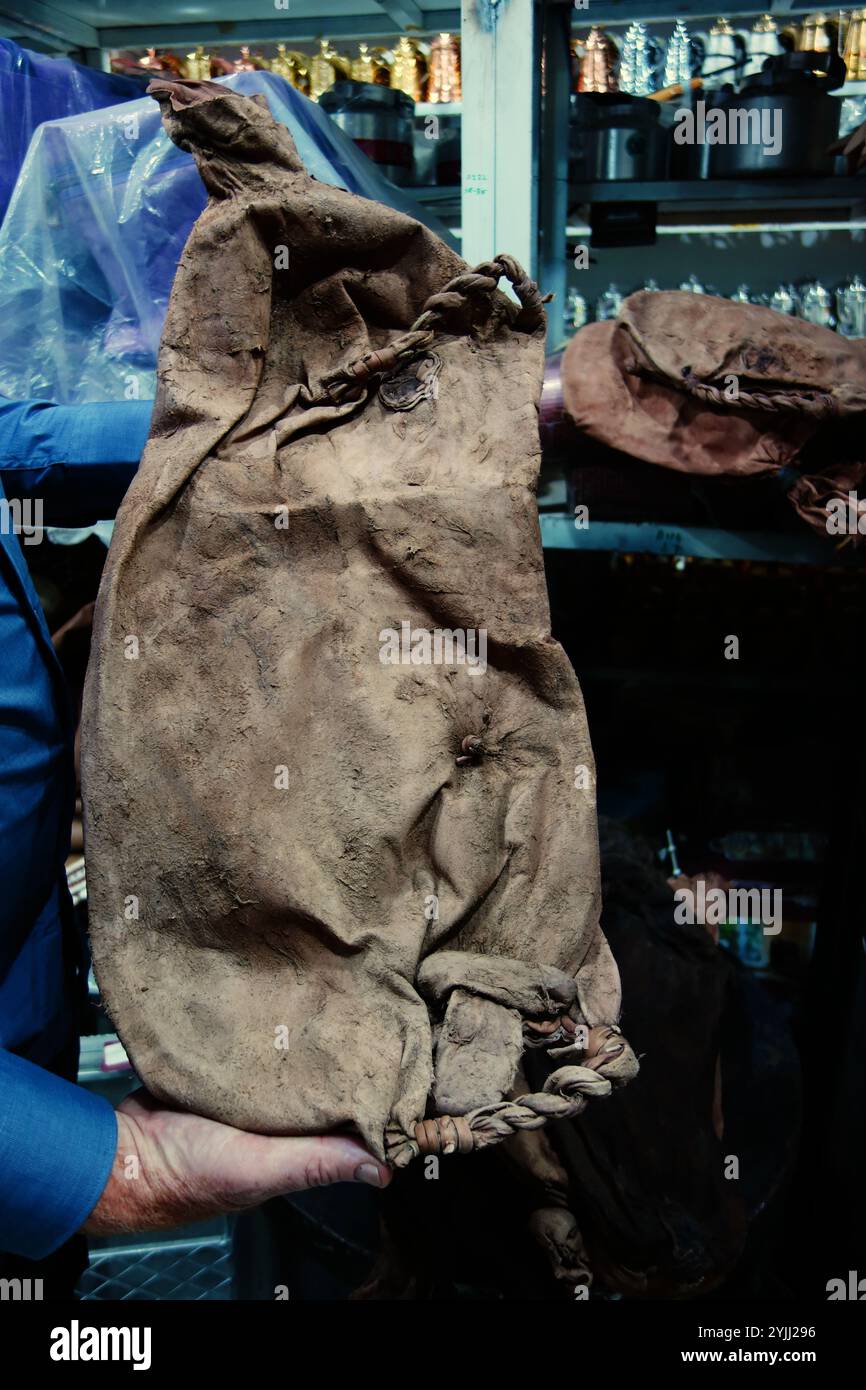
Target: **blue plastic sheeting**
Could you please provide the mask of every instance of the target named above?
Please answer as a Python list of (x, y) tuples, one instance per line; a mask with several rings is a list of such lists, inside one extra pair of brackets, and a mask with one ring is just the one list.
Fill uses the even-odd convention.
[(120, 101), (141, 99), (143, 83), (126, 77), (109, 75), (77, 64), (66, 58), (53, 58), (32, 52), (7, 39), (0, 39), (0, 193), (0, 222), (4, 214), (34, 131), (42, 122), (115, 105)]
[[(68, 403), (153, 397), (159, 339), (175, 269), (192, 224), (206, 203), (205, 191), (191, 155), (176, 148), (162, 129), (157, 102), (149, 97), (111, 108), (41, 125), (34, 135), (0, 234), (0, 394), (14, 399), (35, 398)], [(219, 81), (244, 94), (263, 93), (274, 117), (289, 128), (308, 171), (318, 179), (393, 206), (428, 224), (450, 243), (450, 236), (410, 195), (391, 184), (327, 115), (279, 76), (259, 71), (239, 73)]]

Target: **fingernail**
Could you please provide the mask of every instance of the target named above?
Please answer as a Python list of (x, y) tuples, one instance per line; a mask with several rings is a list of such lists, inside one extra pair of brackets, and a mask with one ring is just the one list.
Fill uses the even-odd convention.
[(375, 1165), (371, 1163), (362, 1163), (356, 1169), (354, 1175), (354, 1179), (359, 1182), (379, 1187), (383, 1187), (383, 1179), (379, 1168)]

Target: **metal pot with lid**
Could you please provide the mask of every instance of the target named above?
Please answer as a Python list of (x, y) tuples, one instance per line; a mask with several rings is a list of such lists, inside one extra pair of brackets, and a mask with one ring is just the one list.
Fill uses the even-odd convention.
[(570, 136), (571, 177), (580, 182), (627, 180), (651, 180), (664, 178), (667, 166), (667, 132), (660, 126), (660, 104), (647, 98), (620, 93), (582, 93), (572, 97), (572, 116)]
[(412, 184), (414, 168), (414, 103), (411, 97), (399, 89), (347, 79), (335, 82), (319, 99), (319, 104), (371, 160), (378, 165), (382, 173), (396, 185)]
[[(739, 93), (726, 94), (718, 104), (727, 121), (728, 141), (710, 146), (709, 173), (711, 177), (830, 175), (834, 172), (834, 157), (827, 149), (838, 137), (843, 99), (830, 95), (831, 90), (845, 82), (845, 66), (837, 52), (805, 52), (786, 52), (769, 58)], [(741, 137), (732, 141), (732, 131)]]

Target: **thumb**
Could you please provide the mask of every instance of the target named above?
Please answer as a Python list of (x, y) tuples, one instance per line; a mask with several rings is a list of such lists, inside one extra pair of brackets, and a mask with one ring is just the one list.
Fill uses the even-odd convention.
[(387, 1186), (392, 1176), (390, 1168), (376, 1159), (361, 1143), (349, 1137), (339, 1136), (271, 1138), (262, 1143), (258, 1154), (259, 1182), (273, 1196), (341, 1182), (362, 1182), (381, 1188)]

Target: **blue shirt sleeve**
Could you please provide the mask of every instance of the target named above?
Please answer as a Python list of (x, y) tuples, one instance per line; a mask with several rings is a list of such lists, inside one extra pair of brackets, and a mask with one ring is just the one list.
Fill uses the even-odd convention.
[(81, 525), (113, 517), (137, 469), (148, 435), (153, 402), (137, 400), (66, 406), (43, 402), (14, 402), (0, 397), (0, 472), (7, 497), (40, 498), (44, 505), (44, 523), (50, 525)]
[[(114, 1111), (106, 1101), (6, 1050), (0, 1049), (0, 1249), (34, 1259), (45, 1257), (77, 1231), (92, 1211), (109, 1177), (115, 1154), (117, 1130)], [(134, 474), (148, 435), (152, 403), (135, 401), (68, 407), (39, 402), (9, 402), (0, 397), (0, 498), (5, 487), (9, 496), (38, 499), (44, 506), (40, 524), (79, 525), (113, 516)], [(64, 730), (53, 728), (47, 673), (41, 687), (23, 658), (38, 666), (36, 651), (20, 640), (29, 615), (36, 618), (35, 598), (26, 582), (26, 570), (17, 543), (10, 552), (14, 564), (0, 571), (12, 585), (5, 608), (0, 590), (0, 617), (9, 620), (3, 629), (6, 684), (0, 682), (6, 739), (0, 750), (0, 766), (5, 784), (18, 762), (9, 763), (10, 727), (22, 743), (53, 757)], [(55, 999), (44, 971), (35, 978), (32, 1022), (48, 1028)], [(4, 845), (22, 874), (21, 844)], [(50, 773), (34, 782), (37, 792), (54, 785)], [(21, 699), (10, 672), (24, 681), (25, 699)], [(35, 624), (51, 651), (42, 620)], [(6, 943), (17, 960), (18, 939)], [(35, 715), (43, 704), (48, 712), (40, 722)], [(45, 817), (32, 821), (45, 834)], [(22, 669), (10, 667), (13, 652)], [(22, 573), (18, 575), (14, 555), (17, 550)]]
[(7, 1051), (0, 1050), (0, 1249), (34, 1260), (47, 1256), (78, 1230), (92, 1212), (110, 1176), (117, 1145), (117, 1121), (109, 1102)]

